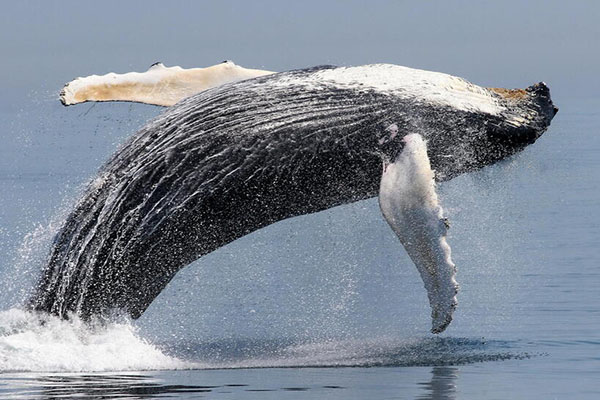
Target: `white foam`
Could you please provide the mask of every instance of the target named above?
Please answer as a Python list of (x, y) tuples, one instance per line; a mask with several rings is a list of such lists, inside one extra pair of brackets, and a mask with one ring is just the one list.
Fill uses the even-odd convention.
[(180, 369), (197, 368), (201, 366), (179, 360), (164, 354), (159, 348), (137, 335), (135, 327), (129, 323), (112, 323), (107, 325), (87, 324), (76, 318), (66, 321), (53, 316), (14, 309), (0, 312), (0, 372), (15, 371), (30, 371), (41, 372), (58, 371), (71, 372), (94, 371), (151, 370)]

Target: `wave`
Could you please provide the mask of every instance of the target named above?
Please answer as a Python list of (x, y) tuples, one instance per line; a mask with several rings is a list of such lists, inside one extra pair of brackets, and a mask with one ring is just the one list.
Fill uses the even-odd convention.
[(282, 368), (323, 367), (427, 366), (455, 365), (530, 357), (527, 353), (514, 352), (513, 344), (503, 341), (487, 341), (483, 339), (457, 338), (450, 337), (400, 338), (385, 337), (349, 340), (337, 340), (247, 339), (228, 339), (204, 342), (178, 341), (174, 343), (152, 343), (140, 335), (137, 329), (130, 321), (106, 323), (86, 323), (74, 317), (67, 321), (50, 315), (14, 309), (0, 312), (0, 372), (90, 372), (195, 369)]
[(18, 308), (0, 312), (0, 372), (38, 372), (61, 371), (69, 372), (180, 369), (200, 367), (164, 354), (161, 350), (138, 335), (134, 326), (129, 323), (87, 324), (76, 318), (66, 321), (50, 315), (25, 311)]

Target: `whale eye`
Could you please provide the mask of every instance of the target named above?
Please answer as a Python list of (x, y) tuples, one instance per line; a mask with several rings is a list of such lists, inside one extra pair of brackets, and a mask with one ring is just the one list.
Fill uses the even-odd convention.
[(381, 145), (392, 141), (398, 136), (399, 130), (398, 126), (394, 123), (385, 128), (383, 135), (378, 139), (378, 143)]
[(389, 133), (392, 138), (396, 136), (398, 134), (399, 130), (399, 129), (396, 123), (389, 125), (386, 129), (387, 133), (388, 131)]

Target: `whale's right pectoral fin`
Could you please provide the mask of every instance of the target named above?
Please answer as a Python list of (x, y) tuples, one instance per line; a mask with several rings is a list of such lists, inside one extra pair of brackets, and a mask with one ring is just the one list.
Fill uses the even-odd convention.
[(385, 164), (380, 187), (379, 202), (383, 215), (400, 240), (419, 272), (426, 288), (432, 312), (432, 333), (443, 332), (452, 320), (452, 316), (457, 304), (456, 296), (458, 287), (455, 277), (456, 269), (451, 259), (451, 251), (446, 239), (448, 224), (443, 214), (435, 189), (434, 173), (431, 169), (425, 142), (419, 134), (404, 136), (404, 147), (393, 163)]
[(137, 102), (162, 106), (170, 106), (185, 98), (210, 88), (233, 82), (271, 74), (274, 72), (261, 70), (243, 68), (229, 61), (206, 68), (184, 69), (178, 66), (166, 67), (161, 63), (155, 63), (144, 73), (133, 72), (122, 74), (109, 73), (101, 76), (95, 75), (78, 78), (66, 84), (60, 94), (60, 101), (66, 106), (91, 101), (120, 101)]

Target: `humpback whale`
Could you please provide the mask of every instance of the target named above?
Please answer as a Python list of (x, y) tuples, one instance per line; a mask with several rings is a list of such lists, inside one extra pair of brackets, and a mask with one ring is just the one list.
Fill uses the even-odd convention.
[(115, 309), (137, 319), (181, 268), (228, 243), (268, 225), (284, 219), (378, 196), (383, 214), (422, 276), (432, 310), (432, 332), (439, 333), (450, 323), (456, 303), (455, 269), (445, 237), (448, 225), (435, 192), (435, 184), (497, 162), (535, 142), (547, 128), (558, 110), (552, 103), (548, 87), (542, 82), (523, 89), (484, 88), (450, 75), (387, 64), (354, 67), (322, 66), (277, 73), (257, 70), (236, 70), (234, 77), (220, 77), (215, 84), (203, 82), (202, 71), (196, 71), (196, 77), (178, 89), (177, 74), (183, 71), (157, 65), (145, 74), (80, 78), (67, 85), (60, 96), (64, 104), (101, 100), (139, 101), (171, 106), (131, 137), (100, 169), (56, 235), (43, 274), (29, 302), (30, 308), (67, 318), (73, 314), (85, 318), (108, 315)]

